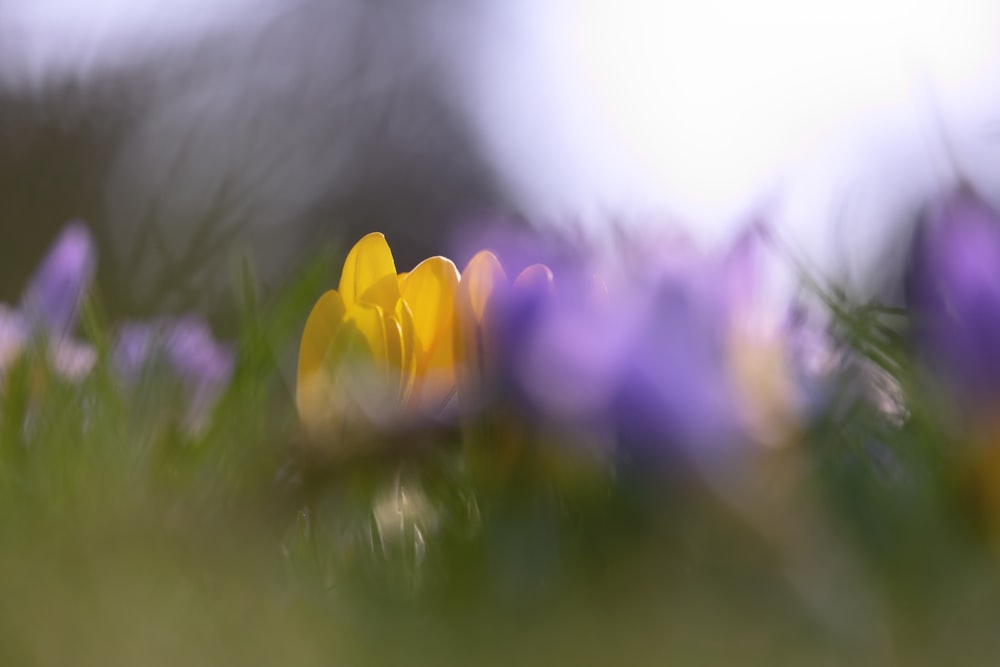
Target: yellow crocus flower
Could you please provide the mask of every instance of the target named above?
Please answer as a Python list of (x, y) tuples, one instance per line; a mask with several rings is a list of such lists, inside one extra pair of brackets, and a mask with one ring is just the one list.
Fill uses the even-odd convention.
[(364, 236), (347, 254), (338, 289), (325, 293), (315, 305), (305, 325), (300, 348), (296, 399), (299, 413), (308, 431), (315, 434), (340, 433), (348, 423), (376, 424), (387, 417), (393, 418), (440, 409), (454, 392), (455, 380), (453, 333), (455, 296), (460, 278), (454, 263), (443, 257), (427, 258), (408, 273), (397, 274), (390, 248), (381, 232)]

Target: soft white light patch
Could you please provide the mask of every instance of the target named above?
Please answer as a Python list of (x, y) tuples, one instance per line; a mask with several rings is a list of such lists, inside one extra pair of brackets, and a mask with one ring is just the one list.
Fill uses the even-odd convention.
[(590, 0), (574, 40), (592, 94), (624, 149), (679, 197), (710, 209), (724, 205), (723, 198), (749, 196), (753, 183), (767, 177), (802, 150), (808, 150), (855, 115), (904, 95), (911, 73), (906, 71), (904, 39), (886, 34), (878, 25), (902, 25), (902, 16), (880, 16), (847, 1), (822, 5), (791, 0), (758, 0), (754, 2), (636, 3), (628, 8)]
[(891, 239), (890, 223), (920, 192), (949, 177), (940, 123), (952, 142), (977, 131), (973, 119), (1000, 112), (987, 71), (996, 54), (998, 3), (994, 0), (842, 0), (821, 3), (796, 0), (550, 0), (507, 3), (495, 24), (504, 25), (485, 43), (473, 107), (482, 121), (486, 145), (504, 168), (508, 184), (533, 214), (550, 215), (573, 213), (601, 229), (609, 211), (658, 223), (667, 214), (678, 214), (698, 237), (711, 242), (725, 238), (761, 200), (776, 201), (781, 230), (819, 269), (842, 274), (864, 273)]

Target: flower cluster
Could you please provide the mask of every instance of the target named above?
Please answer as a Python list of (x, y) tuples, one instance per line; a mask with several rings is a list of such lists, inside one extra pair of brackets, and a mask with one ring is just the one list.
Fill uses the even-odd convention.
[(39, 335), (46, 343), (49, 362), (57, 375), (70, 380), (78, 380), (90, 371), (97, 358), (93, 348), (73, 338), (81, 302), (93, 279), (96, 265), (94, 244), (85, 226), (80, 223), (72, 223), (64, 229), (30, 281), (19, 307), (14, 309), (0, 305), (0, 381), (6, 371), (24, 352), (30, 340)]
[(457, 420), (465, 426), (466, 440), (514, 439), (512, 423), (529, 429), (598, 434), (626, 451), (654, 455), (752, 442), (777, 446), (791, 442), (807, 416), (800, 369), (793, 358), (790, 338), (797, 334), (790, 313), (770, 307), (755, 288), (757, 256), (764, 251), (764, 238), (754, 230), (723, 256), (701, 254), (690, 248), (672, 249), (663, 261), (611, 278), (582, 261), (528, 265), (511, 280), (496, 253), (485, 249), (476, 254), (461, 272), (445, 257), (428, 258), (408, 273), (398, 273), (385, 238), (376, 232), (363, 238), (348, 253), (338, 289), (323, 294), (308, 318), (301, 342), (297, 391), (298, 409), (310, 438), (341, 455), (350, 455), (361, 433), (378, 433), (418, 419)]
[[(74, 221), (62, 231), (27, 286), (18, 309), (0, 305), (0, 390), (7, 370), (24, 357), (32, 340), (44, 342), (44, 360), (58, 378), (68, 382), (81, 382), (91, 373), (98, 361), (98, 353), (92, 345), (77, 339), (76, 334), (81, 308), (94, 280), (97, 263), (96, 246), (86, 226)], [(230, 347), (216, 342), (206, 324), (194, 315), (179, 319), (164, 319), (153, 322), (128, 322), (118, 327), (112, 352), (117, 376), (126, 385), (134, 384), (142, 370), (164, 359), (169, 371), (184, 384), (189, 398), (185, 419), (186, 426), (194, 432), (205, 426), (208, 415), (232, 376), (235, 357)]]

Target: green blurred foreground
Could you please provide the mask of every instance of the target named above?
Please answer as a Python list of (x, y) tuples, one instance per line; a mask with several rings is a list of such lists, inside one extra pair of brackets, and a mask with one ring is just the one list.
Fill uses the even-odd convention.
[[(281, 297), (261, 304), (250, 279), (244, 279), (237, 376), (207, 429), (193, 434), (180, 427), (181, 390), (166, 373), (151, 372), (126, 391), (101, 362), (81, 386), (61, 383), (32, 352), (10, 370), (0, 412), (0, 663), (4, 665), (717, 665), (995, 665), (1000, 592), (988, 524), (963, 486), (961, 466), (949, 459), (950, 443), (912, 395), (912, 418), (898, 429), (845, 391), (801, 446), (766, 456), (753, 476), (730, 489), (718, 483), (636, 467), (579, 476), (567, 492), (527, 473), (502, 487), (484, 487), (465, 473), (454, 433), (411, 434), (441, 441), (432, 449), (318, 470), (302, 460), (290, 373), (302, 325), (315, 298), (333, 279), (322, 261)], [(860, 352), (882, 359), (904, 358), (884, 337), (877, 317), (861, 312), (844, 322)], [(110, 346), (98, 302), (92, 300), (85, 313), (85, 336), (106, 356)], [(875, 442), (893, 454), (885, 465), (867, 449)], [(905, 363), (895, 367), (906, 389)]]

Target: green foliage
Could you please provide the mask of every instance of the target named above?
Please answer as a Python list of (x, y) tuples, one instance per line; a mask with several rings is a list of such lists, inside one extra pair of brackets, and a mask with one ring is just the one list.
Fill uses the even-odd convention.
[(533, 447), (500, 485), (468, 471), (457, 428), (439, 424), (397, 435), (401, 443), (386, 454), (329, 466), (306, 457), (292, 396), (296, 345), (306, 314), (330, 280), (330, 256), (323, 256), (280, 294), (261, 301), (249, 263), (236, 270), (241, 305), (236, 376), (206, 428), (193, 433), (182, 425), (184, 390), (165, 368), (151, 367), (134, 386), (125, 386), (112, 370), (110, 328), (95, 297), (84, 308), (84, 336), (99, 351), (97, 369), (79, 384), (59, 379), (48, 367), (42, 344), (32, 346), (5, 374), (0, 411), (0, 665), (475, 664), (761, 664), (973, 664), (989, 659), (1000, 595), (988, 508), (978, 504), (965, 478), (963, 445), (942, 417), (903, 341), (900, 314), (835, 302), (841, 335), (858, 359), (871, 362), (899, 384), (909, 416), (899, 424), (856, 394), (857, 375), (847, 370), (799, 447), (756, 455), (738, 479), (702, 471), (682, 461), (587, 460), (553, 466), (543, 452), (570, 444), (546, 432), (532, 434)]

